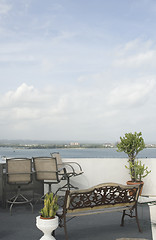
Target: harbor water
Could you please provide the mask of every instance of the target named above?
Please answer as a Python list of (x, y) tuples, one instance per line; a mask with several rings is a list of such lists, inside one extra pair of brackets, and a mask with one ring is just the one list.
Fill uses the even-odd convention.
[[(0, 147), (0, 155), (1, 159), (5, 158), (16, 157), (28, 157), (28, 158), (40, 156), (50, 156), (50, 153), (57, 152), (61, 153), (62, 158), (127, 158), (126, 154), (122, 152), (117, 152), (117, 148), (83, 148), (85, 149), (80, 148), (74, 149), (70, 148), (66, 148), (54, 149), (55, 148), (49, 149), (34, 149), (20, 148), (4, 147)], [(156, 148), (146, 148), (142, 151), (138, 154), (138, 158), (156, 158)]]

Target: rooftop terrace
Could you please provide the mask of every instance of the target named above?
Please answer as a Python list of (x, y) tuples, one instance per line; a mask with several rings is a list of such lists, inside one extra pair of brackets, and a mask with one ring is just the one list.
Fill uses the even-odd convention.
[[(122, 213), (120, 212), (99, 214), (90, 216), (77, 217), (68, 222), (67, 226), (68, 232), (69, 240), (93, 239), (100, 240), (114, 240), (120, 238), (141, 238), (151, 240), (156, 240), (156, 206), (154, 205), (149, 206), (148, 204), (138, 204), (138, 214), (141, 228), (143, 232), (139, 233), (135, 219), (125, 218), (125, 226), (121, 227), (120, 225)], [(41, 238), (42, 233), (36, 226), (36, 218), (39, 214), (39, 212), (42, 207), (42, 203), (34, 204), (34, 212), (32, 213), (29, 205), (18, 206), (14, 206), (12, 211), (13, 215), (11, 217), (9, 211), (0, 204), (0, 239), (9, 240), (25, 240), (27, 239), (36, 240)], [(83, 169), (84, 173), (83, 175), (76, 177), (72, 180), (72, 184), (79, 187), (81, 189), (87, 188), (103, 182), (115, 182), (124, 184), (129, 177), (127, 172), (124, 167), (126, 163), (127, 159), (62, 159), (65, 161), (76, 161), (80, 163)], [(155, 189), (156, 163), (156, 159), (148, 159), (143, 159), (152, 171), (145, 180), (143, 195), (155, 195), (156, 193)], [(57, 228), (56, 233), (56, 240), (65, 240), (63, 228)]]

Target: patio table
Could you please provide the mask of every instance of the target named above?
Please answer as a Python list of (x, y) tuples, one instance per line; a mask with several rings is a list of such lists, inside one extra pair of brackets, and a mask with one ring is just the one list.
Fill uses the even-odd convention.
[[(150, 211), (152, 215), (150, 219), (151, 224), (155, 224), (156, 222), (155, 218), (155, 214), (152, 214), (153, 210), (155, 213), (156, 197), (143, 196), (139, 196), (138, 202), (141, 206), (142, 204), (142, 218), (143, 216), (143, 206), (146, 204), (148, 204), (149, 208), (150, 206)], [(151, 208), (152, 206), (152, 210)]]
[(141, 204), (151, 204), (155, 205), (156, 203), (156, 197), (143, 196), (139, 196), (138, 203)]

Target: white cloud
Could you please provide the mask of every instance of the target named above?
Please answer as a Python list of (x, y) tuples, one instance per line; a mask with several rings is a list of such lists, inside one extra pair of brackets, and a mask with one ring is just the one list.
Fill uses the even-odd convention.
[(26, 120), (30, 120), (37, 119), (39, 116), (40, 118), (40, 111), (38, 109), (34, 109), (32, 106), (32, 108), (28, 107), (30, 108), (26, 107), (14, 107), (11, 112), (12, 116), (12, 119), (17, 120), (18, 120), (18, 123), (23, 120), (26, 121)]
[(6, 63), (10, 63), (10, 62), (15, 64), (15, 62), (22, 63), (22, 62), (25, 63), (27, 62), (32, 64), (34, 61), (35, 60), (33, 56), (30, 55), (26, 56), (18, 55), (20, 56), (7, 55), (9, 56), (5, 55), (3, 56), (2, 54), (0, 57), (0, 62)]
[(127, 42), (124, 44), (117, 47), (116, 52), (116, 53), (118, 56), (127, 55), (138, 52), (140, 53), (145, 52), (152, 48), (154, 44), (154, 42), (153, 41), (149, 39), (145, 41), (141, 40), (143, 39), (136, 38), (132, 40)]
[(133, 107), (135, 106), (136, 108), (140, 107), (140, 105), (144, 104), (150, 96), (156, 84), (156, 80), (152, 80), (143, 81), (132, 83), (120, 85), (112, 90), (110, 93), (108, 100), (108, 104), (112, 106), (118, 106), (121, 108), (129, 107)]
[(8, 4), (1, 0), (0, 5), (0, 15), (4, 15), (8, 13), (11, 9), (12, 8), (11, 4)]
[(88, 89), (69, 89), (69, 91), (64, 92), (63, 89), (61, 90), (56, 89), (56, 87), (50, 88), (45, 88), (41, 90), (35, 88), (24, 83), (15, 90), (14, 91), (10, 91), (1, 97), (1, 102), (0, 106), (1, 110), (1, 121), (3, 121), (3, 118), (7, 118), (14, 122), (16, 119), (18, 122), (30, 120), (28, 124), (32, 125), (31, 121), (39, 121), (47, 126), (47, 122), (52, 124), (53, 123), (61, 122), (63, 125), (63, 122), (68, 120), (71, 125), (73, 121), (74, 122), (101, 121), (101, 120), (105, 121), (119, 114), (119, 109), (130, 108), (139, 108), (140, 106), (145, 104), (150, 97), (155, 86), (156, 81), (152, 79), (153, 80), (145, 81), (144, 79), (137, 82), (139, 83), (134, 82), (130, 84), (119, 85), (118, 87), (112, 89), (110, 92), (105, 89), (105, 94), (102, 87), (94, 89), (90, 88)]
[[(60, 115), (61, 114), (65, 113), (67, 101), (66, 102), (67, 99), (65, 95), (61, 95), (61, 96), (57, 94), (58, 92), (52, 88), (50, 89), (42, 89), (42, 91), (40, 91), (32, 86), (28, 86), (27, 84), (23, 83), (23, 84), (13, 91), (13, 90), (8, 92), (3, 96), (1, 96), (1, 101), (0, 105), (1, 111), (1, 121), (3, 121), (3, 117), (7, 117), (9, 120), (14, 122), (15, 118), (18, 122), (24, 120), (30, 120), (30, 121), (35, 119), (38, 120), (46, 119), (50, 118), (53, 123), (53, 119), (57, 119)], [(31, 125), (31, 121), (29, 124)]]
[(43, 72), (49, 72), (53, 70), (55, 66), (55, 64), (50, 60), (52, 59), (43, 58), (41, 64), (41, 65)]
[(59, 31), (61, 32), (56, 32), (58, 33), (54, 36), (53, 36), (51, 40), (52, 44), (56, 44), (63, 43), (66, 41), (71, 41), (71, 40), (79, 35), (79, 33), (75, 31), (70, 32), (68, 31)]
[[(29, 86), (24, 83), (16, 89), (8, 92), (5, 95), (1, 96), (0, 109), (1, 107), (1, 116), (6, 116), (6, 112), (10, 120), (13, 119), (21, 120), (30, 119), (51, 119), (51, 122), (61, 117), (61, 119), (68, 119), (72, 118), (73, 119), (78, 116), (83, 112), (84, 116), (93, 111), (94, 112), (94, 105), (95, 105), (94, 101), (98, 100), (97, 92), (93, 90), (87, 90), (89, 91), (84, 90), (80, 91), (73, 88), (72, 92), (70, 88), (68, 92), (54, 88), (45, 88), (41, 90), (43, 91), (37, 89), (33, 86)], [(92, 104), (93, 108), (88, 108)]]
[(156, 51), (154, 50), (152, 51), (148, 51), (144, 53), (140, 53), (130, 56), (123, 58), (120, 59), (120, 58), (115, 61), (114, 64), (119, 67), (131, 67), (136, 68), (146, 64), (152, 64), (153, 66), (153, 62), (155, 65), (156, 59)]
[[(10, 138), (9, 136), (15, 136), (12, 138), (53, 139), (70, 139), (74, 138), (79, 139), (89, 139), (89, 137), (97, 136), (97, 139), (105, 138), (104, 132), (108, 132), (108, 128), (113, 129), (114, 127), (118, 129), (117, 134), (122, 129), (127, 127), (132, 128), (138, 121), (140, 125), (140, 117), (142, 116), (145, 121), (147, 118), (146, 113), (140, 112), (140, 105), (150, 98), (150, 94), (152, 94), (152, 90), (155, 86), (155, 80), (144, 81), (137, 83), (133, 83), (129, 85), (120, 86), (109, 92), (106, 85), (105, 94), (101, 85), (95, 89), (91, 88), (87, 89), (79, 88), (71, 88), (65, 92), (63, 89), (57, 89), (56, 86), (46, 87), (40, 90), (31, 85), (24, 83), (20, 85), (17, 89), (8, 92), (4, 95), (0, 97), (0, 107), (1, 113), (0, 117), (1, 135)], [(139, 116), (135, 115), (135, 121), (132, 121), (130, 116), (134, 114), (136, 107), (139, 114)], [(123, 109), (127, 109), (126, 114), (123, 114)], [(146, 108), (148, 110), (148, 100)]]
[(114, 63), (113, 61), (113, 66), (120, 67), (136, 68), (146, 66), (155, 66), (156, 58), (156, 48), (151, 40), (143, 41), (140, 39), (135, 39), (132, 41), (128, 42), (121, 46), (116, 49), (116, 53)]
[(37, 94), (38, 95), (37, 89), (36, 91), (33, 86), (28, 86), (27, 84), (23, 83), (22, 85), (18, 87), (15, 91), (11, 91), (7, 92), (2, 100), (2, 104), (4, 104), (11, 105), (15, 103), (15, 104), (17, 103), (21, 104), (22, 103), (23, 105), (23, 102), (32, 102), (33, 98), (34, 100)]

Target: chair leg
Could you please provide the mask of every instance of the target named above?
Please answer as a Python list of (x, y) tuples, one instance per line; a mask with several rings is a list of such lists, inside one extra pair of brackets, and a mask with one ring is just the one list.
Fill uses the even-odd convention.
[[(11, 197), (12, 203), (10, 206), (10, 215), (12, 215), (12, 208), (16, 201), (18, 197), (18, 194), (16, 197), (15, 195), (12, 199)], [(9, 201), (8, 200), (8, 202), (9, 202)]]
[[(14, 204), (24, 204), (29, 203), (32, 209), (32, 214), (33, 212), (33, 206), (31, 202), (31, 200), (29, 200), (24, 196), (20, 193), (20, 187), (18, 187), (18, 190), (17, 195), (12, 197), (11, 199), (7, 200), (7, 204), (8, 203), (12, 204), (10, 206), (10, 215), (12, 215), (12, 208)], [(18, 201), (17, 202), (18, 198), (25, 200), (23, 201)]]
[[(59, 188), (56, 192), (61, 191), (64, 191), (73, 189), (77, 189), (79, 188), (74, 186), (70, 183), (70, 179), (67, 175), (66, 177), (67, 183), (63, 186)], [(63, 190), (63, 189), (64, 189), (65, 190)]]
[(48, 186), (48, 190), (49, 188), (48, 193), (49, 193), (53, 192), (51, 190), (51, 184), (49, 182)]

